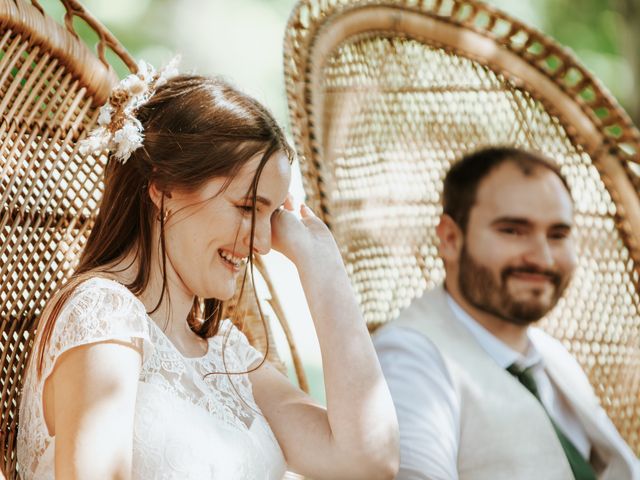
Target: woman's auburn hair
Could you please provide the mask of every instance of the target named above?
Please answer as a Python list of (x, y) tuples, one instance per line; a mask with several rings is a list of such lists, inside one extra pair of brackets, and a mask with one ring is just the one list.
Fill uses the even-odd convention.
[[(135, 295), (142, 293), (148, 285), (150, 275), (153, 225), (159, 218), (163, 281), (162, 293), (155, 308), (149, 314), (158, 309), (167, 290), (164, 218), (164, 196), (173, 190), (193, 192), (212, 178), (229, 178), (223, 189), (249, 160), (263, 153), (247, 195), (253, 199), (250, 241), (250, 252), (254, 252), (255, 212), (258, 181), (267, 161), (277, 152), (284, 152), (291, 162), (294, 154), (281, 129), (269, 111), (252, 97), (242, 93), (221, 79), (194, 75), (180, 75), (169, 80), (155, 92), (136, 114), (143, 126), (144, 139), (142, 147), (134, 151), (126, 163), (121, 163), (110, 157), (104, 173), (104, 190), (98, 214), (80, 258), (77, 269), (62, 289), (52, 297), (43, 312), (40, 323), (40, 342), (37, 354), (37, 374), (42, 375), (45, 351), (62, 308), (80, 283), (90, 277), (118, 273), (107, 267), (134, 249), (139, 266), (135, 279), (125, 286)], [(217, 334), (223, 311), (221, 300), (196, 298), (187, 320), (193, 332), (205, 339)], [(153, 183), (163, 194), (160, 209), (151, 200), (147, 188)], [(239, 295), (241, 300), (247, 276), (245, 269)], [(250, 253), (248, 268), (253, 276), (253, 261)]]

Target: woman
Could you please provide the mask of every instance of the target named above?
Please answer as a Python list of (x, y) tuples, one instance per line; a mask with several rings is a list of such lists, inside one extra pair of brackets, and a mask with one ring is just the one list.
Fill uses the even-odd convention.
[[(393, 478), (398, 464), (397, 421), (388, 391), (334, 241), (326, 226), (304, 205), (297, 219), (287, 198), (292, 153), (274, 119), (260, 104), (219, 80), (190, 75), (174, 76), (168, 69), (159, 73), (142, 64), (139, 73), (122, 81), (101, 111), (98, 128), (84, 145), (90, 150), (110, 149), (101, 208), (74, 276), (46, 308), (25, 380), (17, 454), (22, 478), (138, 479), (279, 479), (288, 465), (291, 470), (316, 479)], [(328, 409), (322, 408), (265, 361), (228, 319), (221, 319), (220, 302), (231, 298), (248, 259), (268, 252), (272, 246), (292, 260), (298, 269), (322, 348)]]

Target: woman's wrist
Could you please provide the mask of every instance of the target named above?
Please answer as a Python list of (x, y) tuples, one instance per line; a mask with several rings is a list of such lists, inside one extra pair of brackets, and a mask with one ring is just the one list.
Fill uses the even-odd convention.
[(323, 255), (318, 253), (300, 258), (294, 262), (303, 285), (307, 282), (319, 283), (329, 281), (333, 283), (344, 277), (348, 283), (349, 281), (343, 261), (336, 249), (335, 253), (331, 252), (327, 252)]

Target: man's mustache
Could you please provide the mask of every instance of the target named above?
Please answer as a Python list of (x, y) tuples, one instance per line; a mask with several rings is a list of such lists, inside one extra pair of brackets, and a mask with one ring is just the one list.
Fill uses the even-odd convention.
[(533, 267), (508, 267), (503, 270), (501, 275), (503, 283), (507, 280), (508, 277), (514, 274), (531, 274), (542, 275), (548, 277), (552, 284), (553, 284), (557, 287), (561, 285), (562, 280), (562, 276), (559, 272), (555, 270), (545, 269), (541, 269)]

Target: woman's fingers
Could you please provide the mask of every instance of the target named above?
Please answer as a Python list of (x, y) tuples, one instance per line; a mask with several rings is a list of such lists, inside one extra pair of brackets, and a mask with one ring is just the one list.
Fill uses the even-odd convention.
[(290, 199), (286, 199), (284, 206), (276, 212), (272, 218), (272, 247), (282, 253), (299, 266), (297, 261), (303, 259), (307, 260), (312, 257), (328, 258), (327, 256), (337, 252), (333, 238), (327, 227), (306, 204), (300, 205), (299, 212), (289, 210), (290, 204)]
[(303, 203), (300, 207), (300, 212), (302, 219), (306, 218), (315, 217), (314, 213), (307, 205)]
[(273, 215), (271, 220), (272, 228), (276, 228), (280, 234), (282, 229), (290, 228), (291, 223), (300, 222), (296, 218), (293, 212), (286, 208), (284, 204), (283, 208), (276, 210)]
[(286, 197), (283, 205), (286, 210), (290, 211), (294, 211), (294, 201), (293, 197), (290, 192), (289, 192)]

